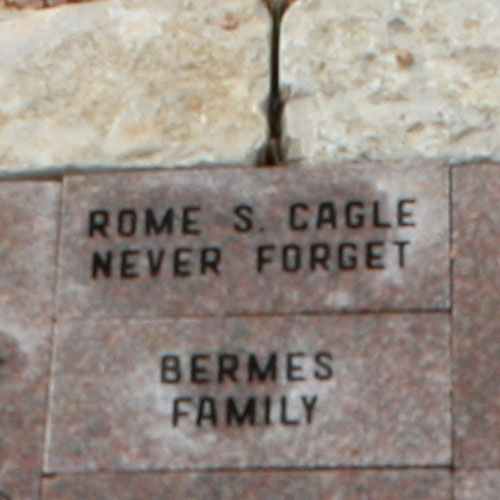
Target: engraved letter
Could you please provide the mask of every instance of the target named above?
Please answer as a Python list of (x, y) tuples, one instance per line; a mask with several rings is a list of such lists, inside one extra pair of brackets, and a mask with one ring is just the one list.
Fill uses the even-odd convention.
[(235, 222), (233, 226), (236, 231), (241, 232), (247, 232), (251, 230), (253, 225), (252, 221), (252, 217), (253, 210), (251, 206), (246, 205), (242, 204), (235, 207), (234, 209), (234, 213), (238, 218), (239, 220)]
[(88, 232), (90, 237), (94, 237), (94, 232), (98, 232), (104, 237), (109, 237), (106, 231), (109, 221), (109, 212), (106, 210), (94, 210), (89, 213), (89, 225)]

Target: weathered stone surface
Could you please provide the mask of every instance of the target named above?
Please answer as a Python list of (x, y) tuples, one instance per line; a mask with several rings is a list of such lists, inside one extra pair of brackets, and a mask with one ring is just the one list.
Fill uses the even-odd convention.
[(34, 500), (38, 498), (44, 436), (53, 306), (53, 294), (55, 286), (55, 263), (57, 232), (57, 214), (59, 206), (59, 184), (45, 182), (2, 182), (0, 186), (0, 425), (0, 498), (4, 499), (6, 495), (13, 500)]
[(120, 474), (60, 476), (44, 480), (44, 500), (108, 500), (112, 498), (123, 500), (164, 500), (207, 499), (230, 500), (237, 498), (251, 500), (340, 500), (451, 500), (451, 482), (448, 472), (431, 470), (423, 471), (395, 471), (278, 472), (260, 472), (177, 474)]
[(490, 165), (472, 165), (453, 169), (453, 181), (454, 219), (453, 242), (455, 258), (454, 271), (454, 302), (453, 313), (454, 335), (454, 380), (456, 461), (461, 466), (494, 468), (500, 466), (500, 344), (498, 295), (500, 287), (500, 166)]
[(411, 465), (448, 464), (451, 459), (450, 427), (449, 326), (446, 313), (424, 315), (299, 316), (259, 318), (132, 320), (99, 320), (95, 322), (64, 322), (57, 331), (46, 472), (228, 468), (284, 466), (302, 467), (346, 465)]
[(0, 0), (0, 7), (27, 8), (40, 8), (44, 7), (44, 0)]
[[(419, 164), (412, 167), (396, 167), (388, 165), (353, 165), (313, 168), (282, 168), (257, 170), (229, 169), (125, 173), (105, 175), (73, 176), (66, 179), (59, 298), (61, 315), (65, 317), (189, 315), (260, 312), (319, 312), (345, 310), (446, 309), (449, 305), (448, 170), (443, 167)], [(217, 261), (216, 268), (199, 264), (205, 250), (207, 263)], [(167, 215), (170, 208), (173, 228), (170, 235)]]
[(290, 156), (341, 161), (358, 159), (391, 160), (421, 157), (460, 161), (480, 157), (500, 158), (499, 136), (500, 92), (500, 3), (495, 0), (459, 0), (449, 3), (419, 0), (409, 2), (349, 0), (299, 0), (291, 7), (284, 20), (282, 49), (283, 83), (290, 88), (291, 97), (286, 107), (285, 127), (291, 142)]
[(490, 470), (486, 471), (462, 471), (454, 475), (454, 500), (497, 500), (499, 495), (500, 487), (500, 471), (496, 470)]
[(2, 169), (74, 165), (181, 165), (206, 162), (249, 164), (253, 160), (259, 146), (265, 141), (266, 129), (265, 116), (261, 109), (267, 93), (269, 16), (261, 0), (213, 0), (201, 2), (172, 0), (115, 0), (69, 5), (51, 9), (17, 11), (0, 22), (0, 58), (2, 65), (0, 84), (0, 165)]
[(99, 0), (0, 0), (0, 7), (14, 8), (18, 9), (25, 8), (38, 8), (51, 7), (58, 6), (64, 4), (71, 4), (89, 2)]

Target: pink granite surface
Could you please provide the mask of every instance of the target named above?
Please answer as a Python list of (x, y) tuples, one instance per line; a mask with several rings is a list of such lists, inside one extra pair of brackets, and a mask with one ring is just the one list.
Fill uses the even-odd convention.
[[(372, 500), (451, 500), (451, 451), (449, 283), (448, 169), (436, 166), (400, 167), (359, 165), (333, 168), (254, 170), (227, 169), (99, 174), (66, 177), (64, 201), (53, 388), (51, 395), (43, 485), (40, 480), (47, 407), (60, 185), (49, 182), (0, 182), (0, 417), (0, 500), (36, 500), (42, 485), (44, 499), (59, 500), (222, 498)], [(498, 467), (500, 450), (496, 294), (498, 289), (496, 245), (500, 216), (498, 167), (454, 168), (455, 226), (454, 380), (456, 464), (468, 467)], [(455, 500), (490, 500), (498, 489), (498, 472), (458, 472), (455, 478)], [(91, 278), (91, 253), (113, 251), (112, 277)], [(340, 269), (337, 251), (341, 244), (357, 249), (356, 269)], [(301, 248), (300, 270), (282, 270), (283, 248)], [(173, 234), (154, 234), (168, 208), (173, 208)], [(312, 270), (311, 244), (331, 252), (324, 270), (320, 261)], [(355, 204), (350, 222), (363, 220), (361, 228), (347, 227), (346, 204)], [(296, 224), (307, 224), (307, 229), (289, 228), (290, 207), (296, 204)], [(276, 361), (276, 375), (267, 370), (267, 381), (257, 380), (271, 359)], [(406, 241), (403, 267), (394, 241)], [(109, 218), (104, 237), (98, 226), (104, 210)], [(144, 215), (149, 208), (155, 213), (147, 234)], [(90, 236), (89, 211), (100, 211)], [(258, 272), (257, 248), (267, 246)], [(135, 234), (129, 235), (132, 211), (137, 217)], [(222, 250), (218, 262), (213, 264), (214, 248)], [(174, 250), (181, 251), (175, 276)], [(243, 230), (252, 215), (252, 231)], [(323, 223), (317, 228), (320, 205)], [(342, 310), (361, 314), (331, 314)]]
[(248, 500), (452, 500), (450, 475), (445, 470), (424, 470), (335, 471), (325, 472), (312, 471), (306, 472), (290, 471), (274, 472), (206, 473), (136, 474), (58, 476), (44, 480), (43, 500), (184, 500), (188, 499), (223, 500), (243, 499)]
[(454, 500), (498, 500), (500, 493), (500, 470), (489, 470), (479, 471), (461, 471), (455, 474), (454, 479)]
[(59, 204), (59, 184), (47, 182), (0, 182), (0, 418), (0, 498), (9, 498), (13, 500), (35, 500), (38, 496), (45, 424), (55, 278), (57, 223)]
[(81, 318), (110, 316), (139, 317), (222, 314), (448, 309), (449, 303), (448, 168), (436, 165), (417, 164), (410, 167), (386, 165), (351, 165), (315, 168), (236, 169), (232, 168), (179, 170), (164, 172), (120, 172), (66, 177), (65, 182), (63, 231), (60, 268), (59, 313), (61, 317)]
[(453, 234), (454, 274), (453, 333), (454, 380), (455, 454), (457, 465), (465, 467), (496, 468), (500, 466), (500, 252), (500, 166), (486, 165), (471, 165), (453, 169), (453, 198), (454, 206), (453, 217), (454, 229)]
[[(46, 472), (53, 472), (268, 467), (272, 466), (425, 465), (450, 463), (450, 400), (449, 327), (447, 314), (435, 313), (427, 315), (298, 316), (258, 318), (73, 321), (60, 323), (56, 336), (54, 387), (52, 395)], [(258, 380), (255, 363), (264, 371), (275, 352), (276, 372), (268, 372), (265, 381)], [(239, 425), (234, 413), (234, 405), (242, 415), (247, 404), (255, 405)]]

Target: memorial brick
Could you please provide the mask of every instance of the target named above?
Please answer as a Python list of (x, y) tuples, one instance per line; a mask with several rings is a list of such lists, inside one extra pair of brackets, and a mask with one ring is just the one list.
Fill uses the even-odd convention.
[(457, 465), (464, 467), (497, 468), (500, 464), (500, 332), (499, 328), (500, 318), (499, 300), (500, 280), (500, 166), (482, 164), (453, 168), (453, 204), (454, 208), (453, 251), (455, 256), (454, 269), (453, 334), (454, 381), (455, 455)]
[(57, 220), (60, 193), (59, 184), (48, 182), (0, 182), (0, 426), (0, 499), (33, 500), (38, 499), (42, 461), (51, 342), (52, 316), (54, 309), (54, 301), (57, 229)]
[(320, 472), (316, 471), (302, 472), (250, 472), (145, 474), (64, 475), (44, 480), (43, 500), (107, 500), (111, 499), (130, 500), (189, 500), (206, 499), (231, 500), (238, 498), (249, 500), (412, 500), (451, 500), (451, 483), (449, 471), (431, 470), (387, 470), (371, 471), (361, 470)]
[(499, 498), (500, 486), (500, 470), (487, 470), (477, 471), (461, 471), (455, 474), (454, 479), (454, 500), (496, 500)]
[(228, 468), (398, 465), (405, 466), (449, 465), (451, 458), (450, 428), (449, 319), (445, 312), (422, 315), (409, 314), (255, 317), (69, 321), (59, 324), (56, 340), (48, 447), (45, 469), (48, 474), (97, 471), (184, 470)]
[(443, 166), (417, 164), (412, 166), (356, 165), (248, 170), (232, 168), (180, 170), (169, 172), (134, 172), (66, 177), (65, 183), (63, 226), (60, 269), (59, 315), (66, 318), (113, 317), (146, 317), (225, 314), (403, 310), (443, 310), (449, 308), (448, 170)]

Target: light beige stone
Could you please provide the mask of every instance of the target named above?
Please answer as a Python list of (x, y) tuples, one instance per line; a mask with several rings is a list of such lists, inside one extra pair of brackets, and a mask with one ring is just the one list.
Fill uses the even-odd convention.
[(418, 156), (443, 159), (452, 162), (468, 160), (479, 156), (500, 160), (500, 29), (500, 3), (496, 0), (458, 0), (451, 2), (439, 2), (428, 0), (377, 0), (369, 3), (364, 0), (299, 0), (287, 12), (283, 26), (282, 55), (282, 82), (289, 86), (291, 95), (285, 112), (285, 131), (289, 138), (289, 154), (291, 158), (325, 159), (338, 161), (363, 159), (384, 160), (411, 159)]
[(266, 122), (263, 107), (267, 92), (269, 16), (261, 0), (112, 0), (100, 2), (76, 4), (41, 10), (6, 11), (0, 13), (0, 169), (43, 167), (161, 164), (182, 165), (205, 163), (252, 163), (259, 147), (265, 142)]

